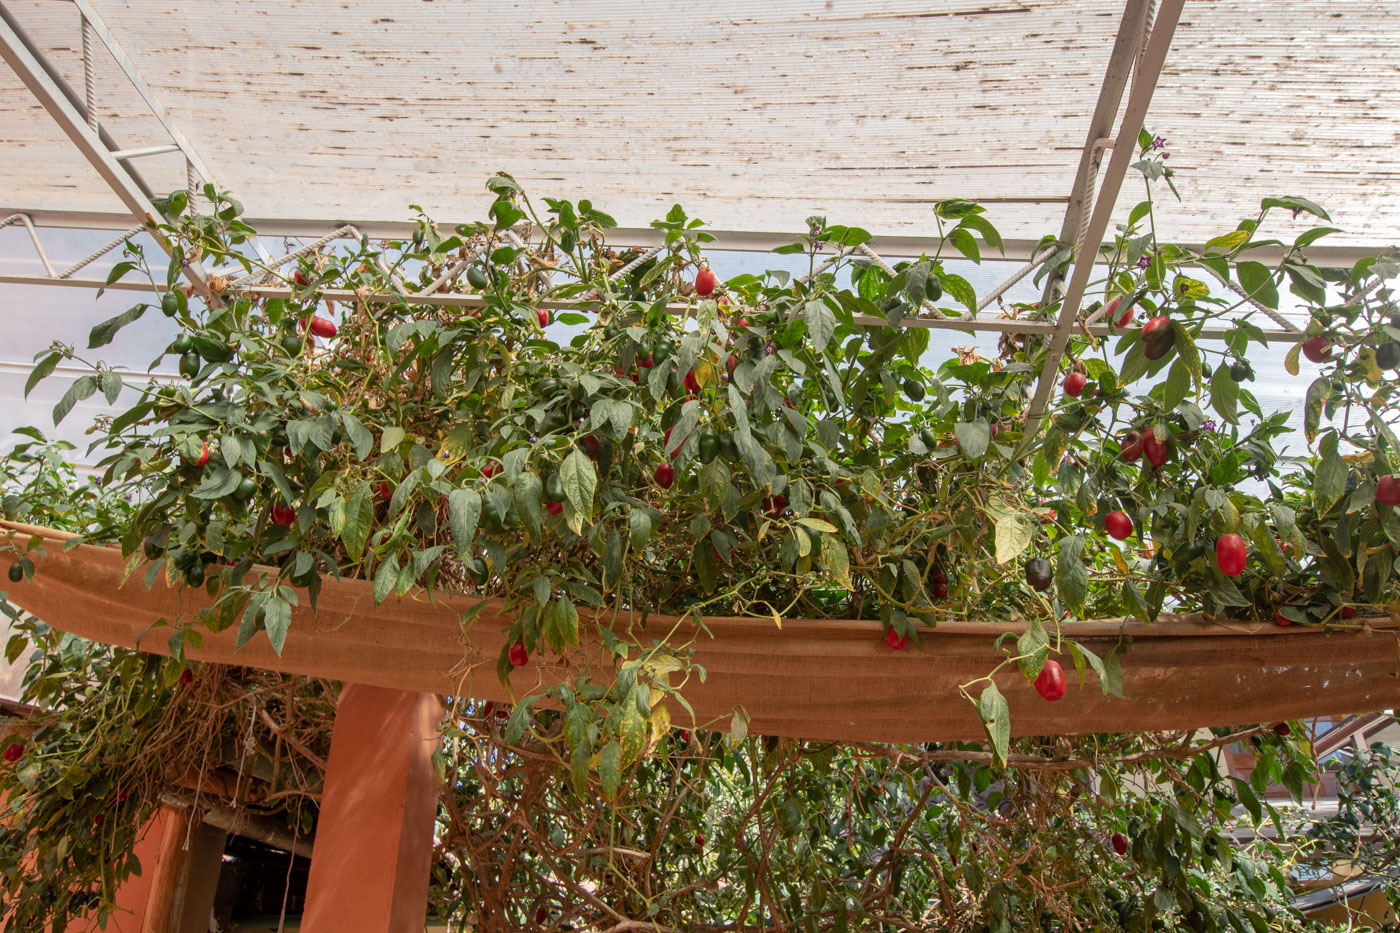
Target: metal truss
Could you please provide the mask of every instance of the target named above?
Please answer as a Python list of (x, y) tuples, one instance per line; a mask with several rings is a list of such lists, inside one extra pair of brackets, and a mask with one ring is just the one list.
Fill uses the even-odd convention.
[[(1114, 332), (1095, 315), (1085, 319), (1079, 313), (1084, 293), (1166, 55), (1185, 0), (1164, 0), (1157, 16), (1156, 0), (1127, 0), (1086, 140), (1058, 242), (1007, 241), (1002, 256), (1026, 263), (981, 299), (970, 317), (950, 317), (927, 301), (920, 316), (905, 318), (901, 325), (933, 329), (1047, 336), (1051, 347), (1029, 413), (1032, 431), (1047, 401), (1069, 337), (1075, 332), (1104, 337)], [(0, 283), (152, 291), (146, 283), (114, 283), (72, 275), (143, 230), (151, 232), (168, 252), (170, 247), (152, 226), (158, 217), (149, 189), (131, 163), (149, 155), (178, 151), (186, 158), (193, 200), (197, 180), (213, 182), (212, 173), (162, 105), (88, 0), (73, 0), (82, 26), (85, 85), (81, 101), (31, 43), (0, 0), (0, 53), (139, 220), (135, 227), (122, 215), (36, 211), (13, 213), (0, 222), (0, 227), (22, 222), (31, 236), (47, 276), (0, 275)], [(261, 236), (316, 237), (277, 260), (253, 239), (265, 271), (220, 283), (226, 295), (290, 298), (292, 290), (274, 270), (340, 237), (398, 239), (409, 237), (417, 225), (409, 222), (330, 223), (319, 220), (249, 220)], [(100, 125), (92, 55), (97, 44), (103, 45), (170, 137), (170, 143), (121, 149)], [(1004, 293), (1072, 242), (1077, 256), (1056, 322), (979, 316)], [(125, 231), (105, 246), (60, 272), (55, 272), (37, 236), (36, 225)], [(437, 281), (414, 295), (395, 279), (392, 293), (369, 295), (342, 290), (321, 291), (321, 301), (392, 303), (405, 301), (441, 307), (480, 307), (485, 301), (480, 296), (436, 292), (455, 272), (447, 268)], [(885, 257), (933, 254), (943, 243), (935, 237), (881, 237), (828, 258), (821, 269), (853, 253), (892, 272)], [(765, 251), (793, 242), (793, 234), (706, 230), (716, 237), (712, 250)], [(665, 249), (661, 231), (646, 229), (612, 230), (611, 240), (649, 250), (638, 262)], [(195, 262), (185, 272), (201, 296), (218, 301), (208, 289), (209, 276), (231, 277), (242, 268), (211, 273)], [(1350, 264), (1365, 251), (1334, 248), (1320, 256), (1322, 263)], [(1271, 315), (1282, 329), (1264, 332), (1270, 340), (1298, 340), (1297, 328), (1281, 316)], [(1116, 138), (1108, 136), (1131, 78), (1132, 89)], [(1094, 190), (1104, 152), (1112, 153), (1102, 184)], [(858, 315), (856, 323), (887, 327), (883, 319)], [(1205, 328), (1204, 339), (1223, 338), (1228, 328)], [(545, 301), (541, 306), (562, 309), (588, 303)], [(1047, 284), (1046, 297), (1061, 286), (1056, 272)], [(1260, 249), (1250, 255), (1262, 259), (1268, 250)]]

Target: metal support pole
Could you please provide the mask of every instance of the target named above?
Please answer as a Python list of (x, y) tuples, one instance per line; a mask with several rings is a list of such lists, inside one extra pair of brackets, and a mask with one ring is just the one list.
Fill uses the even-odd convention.
[(35, 248), (42, 265), (50, 277), (54, 276), (54, 270), (38, 236), (30, 217), (22, 213), (14, 213), (0, 221), (0, 230), (15, 223), (21, 223), (26, 229)]
[(1070, 334), (1077, 322), (1079, 310), (1101, 243), (1110, 223), (1113, 210), (1131, 159), (1172, 40), (1185, 0), (1165, 0), (1138, 63), (1139, 72), (1135, 77), (1107, 170), (1088, 227), (1077, 244), (1074, 268), (1036, 390), (1029, 407), (1023, 433), (1022, 447), (1038, 432)]
[[(169, 254), (174, 248), (153, 226), (162, 217), (144, 189), (122, 163), (113, 157), (111, 150), (64, 93), (51, 71), (39, 59), (13, 27), (7, 10), (0, 3), (0, 12), (7, 14), (0, 18), (0, 56), (29, 89), (98, 173), (123, 202), (139, 222), (150, 228), (158, 244)], [(185, 265), (184, 273), (196, 290), (207, 301), (217, 305), (217, 297), (210, 292), (205, 270), (198, 262)]]

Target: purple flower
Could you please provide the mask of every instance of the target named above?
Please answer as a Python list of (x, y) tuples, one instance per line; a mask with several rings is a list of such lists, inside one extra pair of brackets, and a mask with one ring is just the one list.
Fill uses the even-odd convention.
[(769, 356), (773, 355), (776, 351), (776, 346), (772, 343), (767, 343), (764, 348), (765, 356)]
[(1154, 151), (1163, 149), (1166, 145), (1166, 141), (1164, 137), (1158, 135), (1153, 137), (1152, 141), (1149, 149)]
[(1210, 433), (1214, 433), (1217, 427), (1216, 422), (1208, 419), (1202, 422), (1201, 427), (1202, 430)]
[(1145, 255), (1139, 259), (1137, 264), (1139, 268), (1144, 269), (1148, 268), (1152, 263), (1151, 258)]

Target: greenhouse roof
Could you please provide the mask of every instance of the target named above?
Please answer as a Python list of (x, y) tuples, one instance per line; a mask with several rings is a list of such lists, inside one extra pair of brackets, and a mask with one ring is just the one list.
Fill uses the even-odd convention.
[[(12, 69), (17, 35), (73, 98), (90, 99), (107, 150), (170, 149), (117, 160), (150, 195), (186, 187), (186, 166), (242, 199), (253, 224), (268, 233), (320, 234), (347, 220), (369, 231), (401, 229), (416, 203), (440, 221), (480, 220), (489, 201), (482, 184), (494, 171), (510, 171), (534, 194), (591, 199), (627, 228), (643, 228), (677, 201), (730, 235), (792, 233), (814, 212), (889, 237), (933, 237), (933, 202), (951, 197), (980, 200), (1007, 238), (1026, 244), (1062, 229), (1088, 143), (1111, 142), (1131, 91), (1123, 61), (1139, 54), (1156, 4), (1097, 0), (833, 0), (801, 4), (589, 2), (450, 3), (238, 0), (193, 4), (163, 0), (4, 0)], [(1247, 0), (1230, 4), (1197, 1), (1181, 13), (1145, 125), (1164, 138), (1190, 210), (1170, 235), (1198, 241), (1230, 229), (1267, 195), (1299, 195), (1325, 204), (1343, 232), (1326, 241), (1338, 246), (1378, 248), (1400, 240), (1400, 178), (1392, 158), (1400, 139), (1400, 8), (1370, 3)], [(0, 69), (0, 217), (22, 210), (38, 223), (124, 228), (133, 223), (130, 207), (18, 73)], [(1141, 186), (1130, 177), (1118, 202), (1122, 213), (1138, 200)], [(83, 18), (91, 22), (85, 75)]]

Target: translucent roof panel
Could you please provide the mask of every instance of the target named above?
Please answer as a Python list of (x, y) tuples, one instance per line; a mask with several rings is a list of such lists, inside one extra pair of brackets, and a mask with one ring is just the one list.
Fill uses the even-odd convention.
[[(510, 3), (318, 0), (92, 0), (94, 6), (221, 185), (238, 194), (254, 219), (402, 221), (417, 203), (440, 220), (482, 217), (486, 176), (508, 170), (538, 194), (591, 199), (625, 226), (644, 226), (678, 201), (723, 231), (795, 231), (812, 212), (890, 235), (933, 235), (931, 203), (950, 196), (982, 200), (1007, 237), (1030, 239), (1058, 231), (1125, 0), (823, 0), (777, 3), (518, 0)], [(1219, 233), (1269, 194), (1299, 194), (1332, 206), (1346, 243), (1374, 245), (1400, 240), (1400, 180), (1390, 156), (1400, 139), (1400, 7), (1353, 0), (1243, 0), (1230, 4), (1193, 0), (1186, 7), (1148, 123), (1166, 138), (1193, 206), (1175, 233), (1191, 238)], [(112, 199), (78, 159), (37, 158), (57, 149), (35, 141), (44, 116), (4, 74), (0, 206), (110, 211)], [(77, 10), (57, 0), (7, 0), (6, 5), (72, 85), (82, 88)], [(134, 148), (168, 141), (142, 117), (142, 103), (101, 53), (99, 111), (121, 145)], [(158, 190), (183, 184), (178, 155), (137, 163)], [(1121, 200), (1130, 205), (1142, 191), (1131, 179)]]

